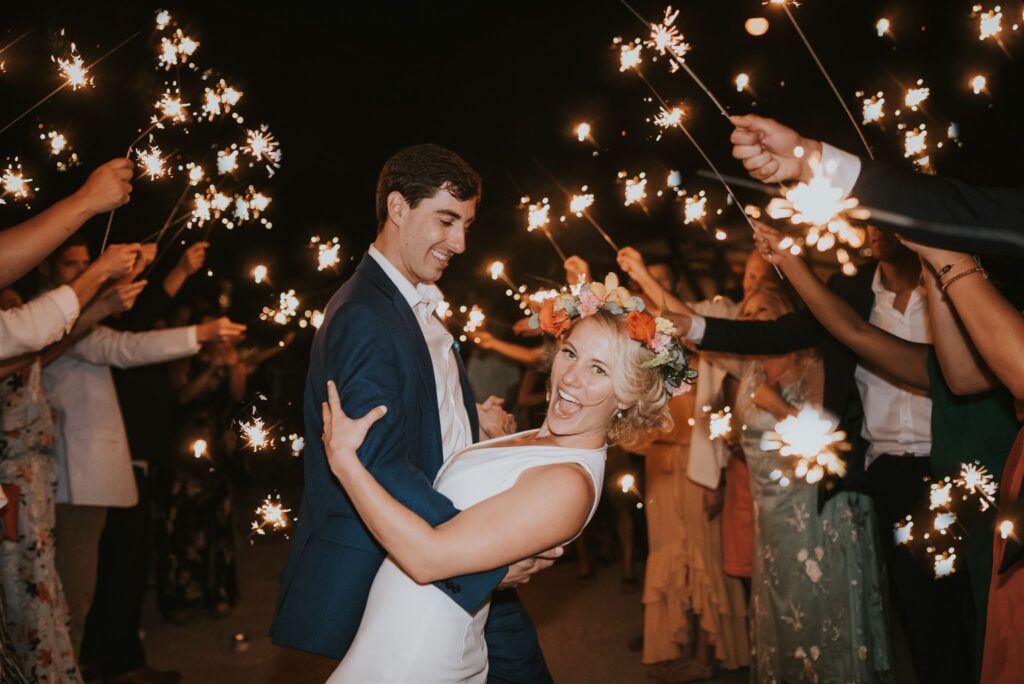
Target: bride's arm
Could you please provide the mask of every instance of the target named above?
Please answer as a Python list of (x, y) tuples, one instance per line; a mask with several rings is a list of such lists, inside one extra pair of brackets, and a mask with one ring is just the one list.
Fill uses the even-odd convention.
[(344, 415), (334, 383), (328, 383), (328, 404), (323, 404), (324, 440), (331, 469), (346, 491), (363, 521), (397, 564), (417, 583), (426, 584), (444, 578), (489, 570), (537, 555), (574, 537), (584, 526), (596, 494), (589, 475), (579, 467), (571, 464), (559, 464), (531, 469), (523, 473), (512, 488), (463, 511), (435, 529), (390, 495), (358, 459), (356, 451), (372, 424), (386, 413), (386, 408), (378, 407), (356, 421)]

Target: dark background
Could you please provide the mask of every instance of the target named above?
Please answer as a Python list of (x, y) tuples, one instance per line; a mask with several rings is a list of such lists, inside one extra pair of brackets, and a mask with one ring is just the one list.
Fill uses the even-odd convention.
[[(238, 180), (271, 194), (270, 231), (255, 222), (231, 230), (212, 228), (209, 263), (213, 272), (189, 286), (215, 295), (232, 287), (231, 315), (249, 321), (284, 288), (318, 295), (303, 301), (303, 308), (322, 308), (334, 285), (347, 276), (375, 234), (373, 193), (377, 172), (388, 156), (403, 145), (428, 141), (451, 147), (472, 163), (484, 177), (484, 196), (466, 253), (455, 260), (441, 284), (453, 305), (479, 303), (493, 319), (515, 320), (517, 310), (483, 271), (490, 259), (503, 258), (516, 282), (541, 285), (532, 275), (560, 279), (559, 261), (542, 235), (526, 233), (524, 212), (516, 210), (521, 193), (552, 199), (553, 232), (566, 251), (588, 257), (598, 273), (611, 266), (611, 251), (582, 219), (556, 222), (564, 208), (559, 192), (530, 160), (535, 155), (571, 188), (587, 183), (598, 196), (594, 214), (620, 243), (641, 245), (651, 252), (674, 250), (694, 273), (724, 277), (729, 259), (748, 246), (748, 229), (716, 184), (693, 174), (703, 163), (678, 130), (655, 142), (657, 105), (634, 73), (619, 73), (612, 37), (645, 37), (645, 29), (619, 2), (273, 3), (226, 1), (204, 3), (50, 3), (4, 8), (0, 47), (28, 28), (33, 32), (2, 55), (7, 72), (0, 74), (0, 122), (6, 123), (60, 83), (48, 56), (64, 54), (73, 39), (87, 63), (140, 28), (141, 34), (93, 70), (95, 88), (62, 92), (0, 136), (0, 155), (19, 157), (40, 190), (30, 204), (39, 209), (77, 186), (94, 166), (121, 153), (144, 125), (166, 81), (177, 80), (195, 112), (201, 102), (200, 72), (208, 68), (245, 92), (239, 107), (248, 127), (267, 122), (284, 149), (282, 169), (270, 180), (261, 169), (244, 169)], [(980, 41), (970, 1), (915, 2), (810, 0), (792, 9), (859, 120), (858, 90), (886, 92), (885, 126), (869, 125), (866, 132), (879, 157), (902, 164), (903, 135), (895, 125), (927, 123), (933, 164), (937, 172), (991, 185), (1015, 183), (1020, 144), (1014, 133), (1023, 113), (1016, 97), (1018, 70), (994, 41)], [(682, 1), (677, 24), (694, 48), (687, 60), (731, 111), (767, 114), (854, 152), (861, 151), (855, 133), (781, 9), (752, 0)], [(644, 72), (670, 103), (684, 103), (689, 128), (724, 172), (743, 175), (729, 155), (729, 126), (692, 82), (645, 51)], [(171, 179), (138, 180), (132, 203), (115, 215), (113, 240), (140, 239), (160, 226), (184, 185), (181, 172)], [(156, 141), (165, 151), (178, 150), (183, 161), (201, 158), (213, 141), (221, 147), (245, 140), (241, 128), (226, 117), (219, 123), (198, 122), (157, 132)], [(687, 191), (708, 190), (710, 209), (724, 208), (706, 227), (726, 229), (729, 239), (719, 244), (701, 227), (682, 225), (680, 203), (653, 195), (670, 168), (682, 171)], [(193, 59), (200, 70), (156, 71), (155, 10), (168, 8), (177, 24), (201, 43)], [(36, 129), (39, 123), (65, 131), (84, 164), (64, 174), (56, 172)], [(318, 273), (307, 241), (314, 234), (342, 239), (343, 269)], [(616, 172), (649, 174), (649, 217), (636, 207), (624, 208)], [(922, 112), (893, 116), (905, 88), (921, 77), (932, 90)], [(1003, 40), (1011, 56), (1024, 57), (1020, 36), (1010, 26), (1021, 19), (1021, 3), (1004, 0)], [(575, 139), (571, 128), (584, 118), (592, 124), (601, 152)], [(742, 25), (752, 15), (770, 19), (767, 35), (752, 38)], [(273, 285), (256, 287), (248, 273), (257, 262), (269, 265)], [(988, 75), (990, 95), (973, 95), (966, 83), (974, 72)], [(23, 204), (0, 206), (1, 223), (13, 224), (28, 212)], [(756, 95), (736, 92), (731, 80), (740, 70), (750, 74)], [(962, 144), (936, 149), (950, 122), (958, 123)], [(665, 5), (637, 0), (638, 11), (658, 21)], [(873, 25), (881, 15), (891, 19), (895, 36), (878, 38)], [(95, 219), (87, 230), (98, 245), (106, 220)], [(742, 201), (764, 202), (764, 197), (741, 190)], [(200, 229), (181, 233), (186, 242), (204, 236)], [(161, 264), (174, 263), (180, 240)]]

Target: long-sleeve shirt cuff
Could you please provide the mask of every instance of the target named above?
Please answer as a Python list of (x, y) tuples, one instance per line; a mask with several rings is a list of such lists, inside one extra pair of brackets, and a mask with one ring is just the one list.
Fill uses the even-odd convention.
[(695, 344), (699, 346), (702, 342), (706, 329), (706, 320), (704, 316), (694, 315), (691, 318), (691, 323), (689, 331), (684, 335)]
[(51, 290), (42, 296), (50, 298), (60, 311), (64, 318), (64, 326), (65, 334), (69, 333), (77, 319), (80, 312), (80, 306), (77, 296), (72, 288), (68, 285), (64, 285)]
[(861, 160), (856, 156), (834, 147), (826, 143), (822, 143), (822, 154), (821, 163), (832, 185), (842, 190), (844, 199), (850, 194), (859, 176), (861, 169)]

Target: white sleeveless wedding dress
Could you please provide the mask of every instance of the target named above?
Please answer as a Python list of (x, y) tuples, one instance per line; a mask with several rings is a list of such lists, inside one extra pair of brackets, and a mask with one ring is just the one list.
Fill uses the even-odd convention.
[[(422, 684), (449, 683), (483, 684), (486, 680), (488, 664), (484, 631), (490, 607), (489, 601), (474, 613), (467, 613), (434, 585), (418, 585), (387, 558), (375, 577), (357, 634), (344, 659), (328, 680), (329, 684), (412, 683)], [(604, 472), (605, 449), (583, 450), (544, 445), (505, 447), (502, 443), (526, 433), (520, 433), (469, 446), (456, 453), (441, 467), (433, 487), (463, 510), (512, 487), (523, 472), (531, 468), (558, 463), (577, 463), (592, 476), (595, 489), (594, 504), (587, 519), (588, 524), (597, 506)]]

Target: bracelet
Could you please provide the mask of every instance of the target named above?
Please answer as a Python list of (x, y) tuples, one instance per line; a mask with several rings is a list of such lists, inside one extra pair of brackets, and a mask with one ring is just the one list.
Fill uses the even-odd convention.
[(944, 294), (951, 285), (959, 280), (975, 273), (981, 273), (984, 279), (988, 280), (988, 275), (984, 268), (977, 266), (977, 267), (961, 273), (955, 276), (941, 286), (941, 290)]
[(942, 278), (950, 272), (954, 268), (961, 263), (970, 259), (972, 259), (978, 264), (976, 257), (967, 256), (955, 262), (946, 265), (936, 272), (936, 276), (941, 283)]

